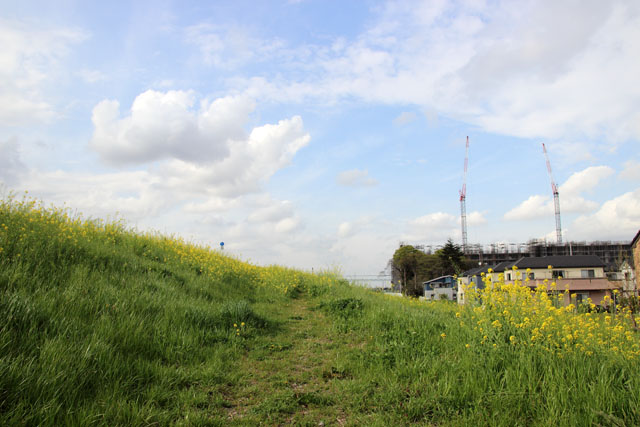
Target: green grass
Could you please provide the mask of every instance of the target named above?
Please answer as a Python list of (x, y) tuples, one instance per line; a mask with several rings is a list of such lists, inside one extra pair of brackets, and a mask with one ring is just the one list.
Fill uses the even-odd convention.
[(63, 211), (42, 208), (27, 201), (5, 200), (0, 206), (0, 425), (286, 425), (541, 425), (640, 425), (639, 360), (605, 353), (587, 357), (579, 353), (562, 356), (533, 347), (464, 345), (473, 342), (473, 332), (459, 324), (455, 305), (444, 302), (428, 304), (380, 295), (352, 286), (330, 275), (313, 275), (278, 267), (257, 267), (169, 238), (132, 232), (121, 225), (73, 219)]

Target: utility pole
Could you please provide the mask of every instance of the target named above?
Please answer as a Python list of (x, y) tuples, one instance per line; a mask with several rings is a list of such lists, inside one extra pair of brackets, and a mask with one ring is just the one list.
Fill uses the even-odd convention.
[(546, 148), (544, 143), (542, 143), (543, 151), (546, 160), (546, 164), (548, 172), (550, 178), (554, 201), (555, 219), (556, 224), (557, 244), (562, 246), (562, 236), (561, 223), (560, 212), (559, 195), (558, 188), (553, 178), (552, 173), (551, 167), (549, 159)]
[(469, 138), (467, 135), (466, 143), (464, 164), (463, 181), (462, 189), (459, 191), (461, 208), (461, 217), (462, 239), (462, 249), (465, 254), (468, 248), (467, 233), (466, 206), (466, 179), (468, 163)]

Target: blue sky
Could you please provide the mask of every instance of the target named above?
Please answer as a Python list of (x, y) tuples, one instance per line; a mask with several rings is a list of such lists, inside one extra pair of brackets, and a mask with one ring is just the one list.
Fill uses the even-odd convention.
[(55, 204), (65, 203), (88, 216), (123, 217), (134, 227), (176, 234), (215, 247), (222, 240), (230, 253), (259, 264), (275, 263), (308, 269), (339, 268), (346, 274), (375, 274), (382, 270), (400, 242), (439, 246), (449, 237), (460, 243), (459, 202), (466, 135), (470, 140), (467, 192), (468, 234), (470, 243), (525, 242), (533, 238), (555, 239), (551, 188), (540, 143), (546, 143), (560, 193), (564, 240), (630, 240), (640, 227), (640, 4), (635, 1), (299, 1), (171, 2), (0, 2), (0, 55), (0, 181), (3, 193), (24, 191)]

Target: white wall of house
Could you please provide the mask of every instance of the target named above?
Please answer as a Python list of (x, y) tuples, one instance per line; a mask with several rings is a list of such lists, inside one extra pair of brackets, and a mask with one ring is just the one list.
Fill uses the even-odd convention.
[(424, 296), (426, 300), (438, 300), (443, 299), (442, 295), (446, 296), (446, 299), (453, 300), (456, 293), (454, 288), (437, 288), (431, 291), (425, 290)]
[(553, 280), (561, 277), (564, 279), (573, 279), (604, 278), (605, 276), (603, 267), (594, 267), (558, 268), (531, 269), (528, 273), (526, 270), (507, 270), (504, 272), (505, 282), (511, 282), (517, 280), (525, 280), (528, 274), (530, 279), (531, 280), (545, 280), (543, 279)]

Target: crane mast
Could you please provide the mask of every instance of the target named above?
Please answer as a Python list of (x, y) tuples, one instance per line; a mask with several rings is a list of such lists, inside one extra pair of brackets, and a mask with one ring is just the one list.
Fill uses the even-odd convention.
[(562, 236), (561, 223), (560, 212), (559, 195), (558, 188), (553, 178), (552, 173), (551, 166), (545, 145), (546, 144), (542, 143), (543, 148), (543, 152), (546, 160), (546, 164), (551, 183), (552, 190), (554, 201), (555, 218), (556, 226), (557, 244), (562, 245)]
[(469, 137), (467, 135), (466, 143), (464, 164), (463, 181), (462, 189), (459, 192), (460, 196), (461, 212), (462, 243), (462, 248), (464, 253), (466, 253), (468, 245), (467, 236), (466, 204), (466, 179), (468, 164)]

